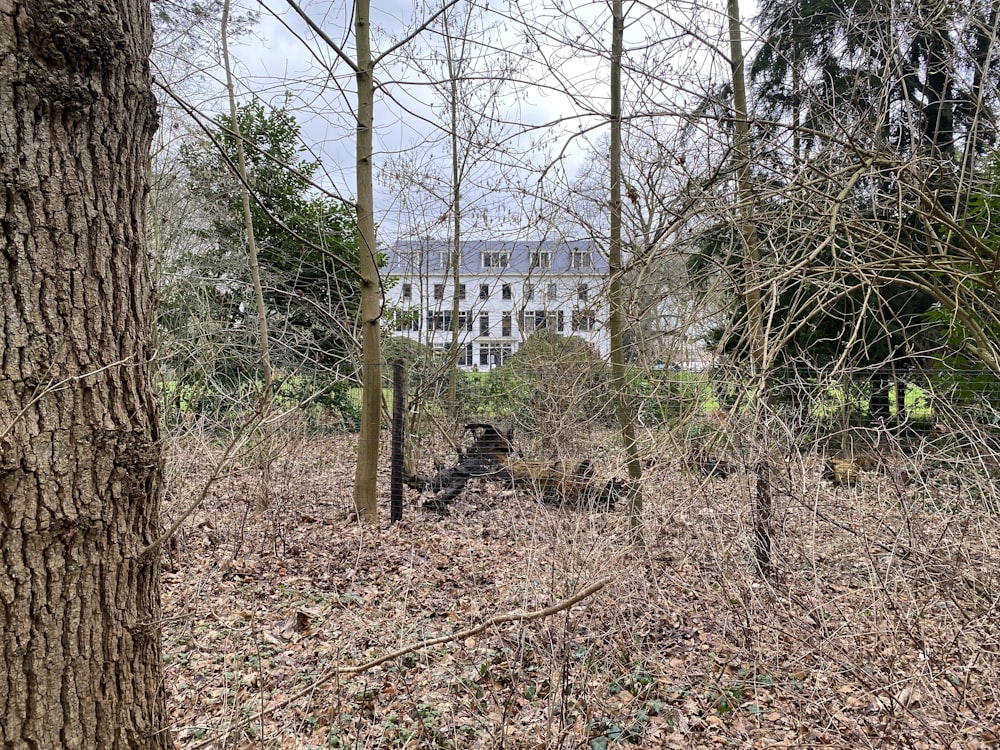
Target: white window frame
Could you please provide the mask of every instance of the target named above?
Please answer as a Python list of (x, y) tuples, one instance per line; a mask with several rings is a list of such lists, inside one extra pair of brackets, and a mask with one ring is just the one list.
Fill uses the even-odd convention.
[(548, 251), (531, 251), (530, 268), (547, 269), (551, 268), (552, 253)]
[(576, 270), (591, 269), (593, 266), (592, 259), (590, 251), (580, 250), (571, 250), (571, 269)]
[(482, 269), (503, 269), (509, 267), (510, 257), (510, 253), (506, 251), (484, 251), (482, 255)]

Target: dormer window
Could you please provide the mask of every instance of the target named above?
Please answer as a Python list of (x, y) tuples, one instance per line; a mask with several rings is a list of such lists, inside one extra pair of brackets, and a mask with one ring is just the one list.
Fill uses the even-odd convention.
[(484, 269), (489, 268), (496, 268), (500, 269), (505, 268), (509, 265), (509, 253), (504, 251), (489, 251), (482, 254), (482, 266)]
[(571, 268), (575, 270), (588, 269), (592, 268), (591, 256), (589, 251), (573, 250), (571, 253)]
[(531, 269), (549, 269), (551, 266), (551, 253), (547, 251), (535, 251), (531, 253), (530, 265)]
[(425, 252), (426, 268), (429, 271), (445, 270), (447, 263), (447, 252), (440, 250), (429, 250)]

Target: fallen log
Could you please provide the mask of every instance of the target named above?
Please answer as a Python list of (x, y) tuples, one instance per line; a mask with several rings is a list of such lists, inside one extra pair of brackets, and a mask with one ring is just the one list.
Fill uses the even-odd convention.
[(510, 488), (532, 491), (541, 496), (544, 501), (554, 504), (567, 504), (571, 506), (605, 511), (612, 510), (623, 489), (623, 482), (613, 478), (602, 485), (594, 484), (591, 462), (585, 459), (575, 467), (567, 467), (561, 462), (545, 462), (508, 459), (492, 478), (505, 483)]
[(485, 423), (469, 423), (465, 429), (473, 434), (473, 442), (467, 450), (459, 450), (457, 463), (450, 467), (440, 467), (434, 476), (426, 478), (411, 474), (404, 477), (408, 486), (422, 493), (433, 493), (435, 497), (424, 503), (425, 507), (441, 509), (458, 497), (471, 479), (481, 477), (501, 483), (512, 489), (533, 491), (548, 503), (600, 510), (612, 510), (624, 484), (616, 478), (601, 484), (594, 484), (592, 464), (589, 460), (582, 461), (574, 467), (568, 467), (562, 462), (526, 461), (514, 447), (512, 432), (504, 434), (493, 425)]

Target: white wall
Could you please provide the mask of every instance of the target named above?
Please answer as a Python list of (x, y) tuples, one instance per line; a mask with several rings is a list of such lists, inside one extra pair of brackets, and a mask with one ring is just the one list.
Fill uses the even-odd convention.
[[(471, 332), (466, 324), (460, 332), (460, 345), (466, 354), (468, 345), (472, 345), (472, 360), (462, 365), (464, 369), (492, 369), (505, 352), (513, 353), (530, 334), (538, 317), (544, 312), (548, 326), (557, 328), (561, 312), (563, 335), (576, 335), (591, 343), (605, 359), (609, 356), (610, 344), (606, 329), (607, 311), (604, 274), (596, 257), (594, 268), (571, 270), (553, 261), (553, 266), (564, 270), (534, 268), (525, 271), (526, 263), (512, 261), (508, 269), (482, 268), (476, 250), (463, 248), (463, 269), (459, 282), (465, 286), (465, 296), (460, 302), (460, 311), (471, 319)], [(390, 255), (389, 275), (397, 280), (387, 294), (387, 310), (420, 310), (420, 330), (394, 330), (395, 335), (404, 336), (442, 349), (451, 342), (452, 279), (449, 271), (425, 270), (410, 257), (409, 261), (400, 253)], [(578, 327), (585, 311), (593, 321), (591, 330), (574, 329), (574, 312)], [(479, 318), (485, 313), (489, 318), (489, 330), (484, 336)], [(531, 253), (529, 244), (511, 249), (510, 253)], [(510, 314), (510, 331), (504, 330), (504, 313)], [(483, 284), (489, 288), (487, 298), (480, 298), (480, 288)], [(586, 298), (581, 300), (581, 285), (585, 286)], [(434, 330), (435, 315), (442, 329)], [(528, 326), (524, 326), (524, 313), (529, 313)], [(403, 296), (408, 284), (410, 295), (408, 299)], [(509, 289), (509, 297), (504, 295), (505, 284)]]

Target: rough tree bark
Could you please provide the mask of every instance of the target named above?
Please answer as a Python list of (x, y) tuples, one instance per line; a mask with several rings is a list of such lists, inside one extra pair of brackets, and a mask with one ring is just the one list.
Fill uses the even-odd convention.
[(0, 0), (0, 248), (0, 600), (0, 746), (7, 748), (171, 748), (166, 725), (159, 634), (158, 556), (138, 553), (156, 537), (162, 483), (156, 409), (150, 382), (152, 291), (146, 243), (146, 169), (156, 118), (148, 60), (151, 38), (148, 0)]

